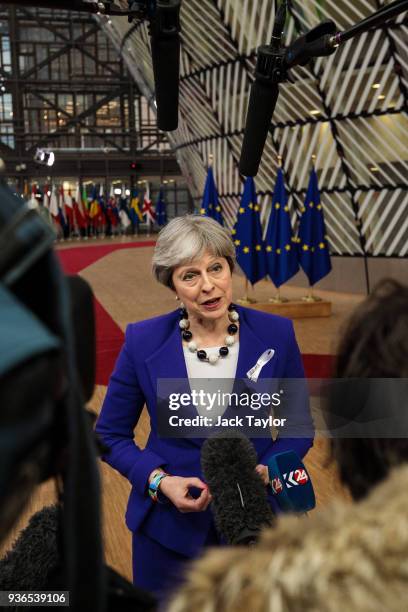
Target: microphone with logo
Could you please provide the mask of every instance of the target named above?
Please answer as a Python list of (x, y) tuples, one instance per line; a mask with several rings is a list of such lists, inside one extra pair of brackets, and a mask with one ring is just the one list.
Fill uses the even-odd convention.
[(265, 487), (260, 477), (255, 471), (257, 463), (257, 454), (252, 442), (238, 431), (225, 431), (207, 439), (202, 446), (201, 459), (202, 471), (211, 493), (213, 499), (211, 508), (213, 512), (216, 528), (228, 544), (237, 545), (252, 545), (256, 543), (262, 529), (272, 525), (274, 519), (274, 515), (268, 502)]
[(270, 458), (267, 463), (270, 484), (275, 498), (279, 506), (283, 512), (306, 513), (314, 508), (316, 504), (315, 496), (311, 480), (306, 468), (296, 452), (292, 451), (286, 451), (275, 455)]

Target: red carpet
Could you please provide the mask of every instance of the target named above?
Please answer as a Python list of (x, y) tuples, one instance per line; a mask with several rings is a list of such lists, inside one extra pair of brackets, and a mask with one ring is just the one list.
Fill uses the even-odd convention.
[(124, 341), (124, 335), (121, 329), (117, 325), (108, 313), (95, 297), (94, 303), (96, 322), (96, 385), (107, 385), (121, 347)]
[(306, 354), (302, 354), (302, 357), (306, 375), (307, 378), (327, 378), (331, 377), (333, 370), (335, 360), (335, 356), (331, 355)]
[[(95, 297), (94, 302), (96, 325), (96, 385), (107, 385), (118, 354), (124, 340), (124, 335), (122, 331), (109, 314)], [(65, 273), (70, 275), (77, 274), (82, 270), (115, 250), (127, 248), (134, 248), (154, 246), (154, 241), (147, 242), (129, 243), (106, 245), (99, 245), (84, 247), (74, 247), (56, 251), (62, 267)]]
[[(109, 314), (95, 298), (96, 333), (96, 385), (107, 385), (118, 354), (124, 340), (124, 335), (122, 331)], [(65, 274), (77, 274), (82, 270), (115, 250), (154, 246), (154, 241), (145, 242), (90, 246), (86, 247), (74, 247), (56, 251)], [(302, 356), (307, 378), (330, 378), (333, 369), (335, 357), (331, 355), (303, 354)]]
[(98, 245), (83, 247), (75, 247), (58, 250), (56, 251), (63, 269), (66, 274), (76, 274), (85, 268), (91, 265), (103, 257), (116, 250), (125, 249), (147, 247), (154, 246), (156, 241), (147, 241), (145, 242), (137, 242), (106, 245)]

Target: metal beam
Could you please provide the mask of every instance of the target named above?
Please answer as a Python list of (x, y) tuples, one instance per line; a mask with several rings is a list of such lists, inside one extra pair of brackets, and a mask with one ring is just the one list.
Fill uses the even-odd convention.
[[(126, 90), (124, 87), (113, 91), (84, 111), (83, 112), (67, 121), (64, 126), (51, 133), (45, 138), (38, 142), (37, 146), (43, 146), (50, 140), (66, 134), (69, 127), (75, 126), (77, 124), (81, 124), (85, 118), (95, 113), (100, 108), (116, 97), (121, 96)], [(86, 126), (89, 131), (93, 130), (90, 126)], [(65, 111), (61, 111), (65, 114), (69, 116)], [(32, 146), (29, 150), (33, 150)]]
[(99, 31), (99, 26), (94, 26), (84, 33), (78, 38), (73, 41), (69, 41), (66, 45), (57, 51), (50, 55), (41, 62), (25, 72), (21, 76), (23, 80), (34, 74), (49, 64), (56, 59), (63, 55), (72, 48), (76, 47), (82, 51), (84, 50), (77, 46), (81, 44), (86, 41), (85, 40)]

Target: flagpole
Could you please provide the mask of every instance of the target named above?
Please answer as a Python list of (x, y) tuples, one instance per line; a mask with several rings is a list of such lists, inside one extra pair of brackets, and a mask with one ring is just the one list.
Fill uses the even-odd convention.
[[(209, 169), (213, 167), (214, 159), (214, 155), (213, 153), (209, 153), (208, 157), (208, 161), (207, 174), (209, 170)], [(211, 198), (210, 201), (208, 204), (208, 208), (207, 212), (208, 216), (212, 217), (214, 214), (214, 212), (211, 213), (210, 208), (213, 209), (214, 207), (214, 202), (211, 202)]]
[[(313, 285), (309, 285), (309, 290), (307, 295), (302, 297), (302, 301), (304, 301), (309, 303), (321, 301), (323, 300), (319, 297), (314, 295), (313, 290)], [(312, 168), (316, 167), (315, 166), (316, 160), (316, 155), (312, 154), (311, 158), (312, 162)]]
[[(283, 297), (281, 294), (280, 286), (278, 287), (277, 288), (277, 292), (275, 296), (276, 297), (269, 298), (268, 302), (275, 303), (284, 303), (289, 301), (288, 299)], [(283, 159), (282, 157), (279, 153), (277, 156), (278, 163), (278, 167), (280, 170), (283, 166)]]
[(277, 291), (276, 296), (268, 299), (270, 300), (267, 300), (272, 303), (285, 303), (289, 301), (289, 300), (281, 295), (281, 291), (279, 286), (277, 289)]
[(318, 302), (322, 301), (322, 298), (318, 297), (319, 296), (314, 295), (313, 290), (313, 286), (309, 286), (309, 290), (307, 295), (302, 297), (302, 301), (309, 302)]
[(249, 294), (249, 282), (247, 277), (245, 277), (245, 283), (244, 296), (236, 301), (238, 302), (238, 303), (243, 305), (256, 303), (257, 301), (256, 299), (249, 297), (248, 292)]

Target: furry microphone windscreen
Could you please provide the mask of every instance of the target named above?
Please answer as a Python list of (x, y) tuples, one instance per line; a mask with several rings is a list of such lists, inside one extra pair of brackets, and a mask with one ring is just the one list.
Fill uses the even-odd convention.
[(59, 517), (59, 508), (56, 505), (45, 507), (31, 517), (28, 525), (22, 532), (10, 551), (0, 560), (0, 590), (9, 591), (33, 591), (45, 589), (50, 573), (57, 567), (60, 560), (60, 555), (58, 543)]
[(274, 519), (273, 513), (267, 499), (266, 490), (261, 478), (255, 471), (257, 463), (257, 453), (251, 441), (239, 432), (233, 431), (219, 433), (205, 441), (202, 448), (201, 459), (202, 471), (213, 497), (212, 509), (217, 529), (225, 539), (228, 544), (252, 544), (257, 538), (262, 528), (271, 525)]

